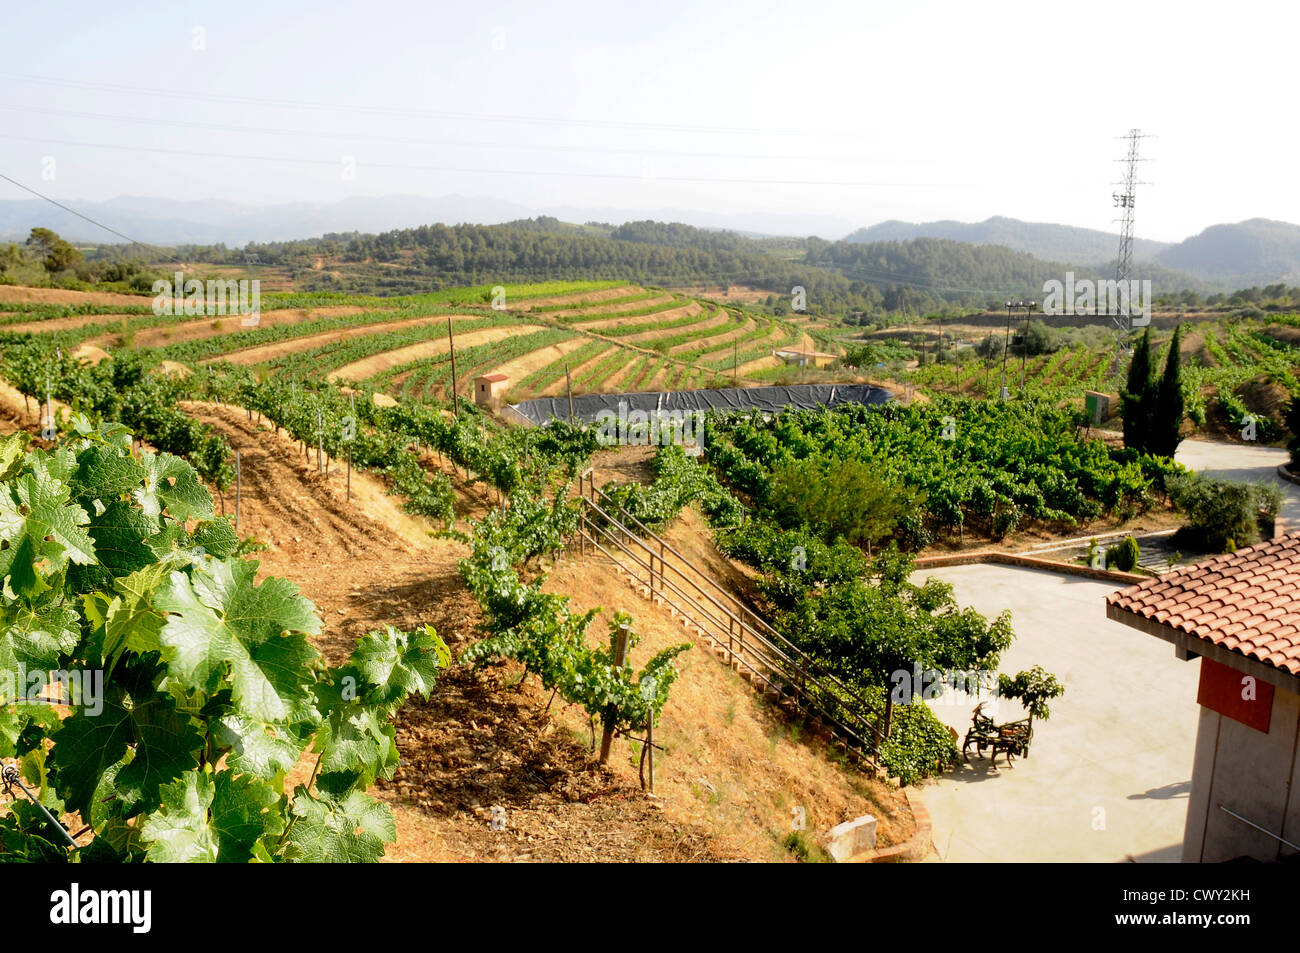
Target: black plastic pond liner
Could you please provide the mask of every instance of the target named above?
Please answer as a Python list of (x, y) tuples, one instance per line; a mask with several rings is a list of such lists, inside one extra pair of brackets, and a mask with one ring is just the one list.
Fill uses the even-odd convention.
[[(625, 405), (628, 412), (640, 410), (648, 413), (678, 411), (742, 411), (757, 410), (774, 413), (790, 408), (812, 409), (819, 406), (832, 407), (847, 404), (879, 405), (888, 402), (893, 396), (888, 390), (864, 384), (812, 384), (800, 385), (616, 394), (588, 394), (573, 397), (573, 414), (575, 422), (594, 423), (602, 411), (620, 415), (620, 404)], [(542, 425), (553, 419), (566, 420), (570, 417), (567, 397), (534, 399), (509, 406), (531, 424)]]

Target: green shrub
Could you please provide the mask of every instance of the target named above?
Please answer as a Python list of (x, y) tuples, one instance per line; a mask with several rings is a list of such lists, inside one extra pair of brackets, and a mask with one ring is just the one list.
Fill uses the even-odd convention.
[(879, 747), (878, 758), (879, 764), (904, 785), (913, 784), (925, 777), (940, 773), (957, 762), (960, 754), (949, 730), (923, 701), (917, 699), (913, 704), (895, 706), (892, 715), (890, 734)]
[(1237, 547), (1253, 545), (1261, 539), (1261, 518), (1270, 519), (1275, 516), (1281, 500), (1281, 494), (1277, 487), (1270, 484), (1237, 482), (1211, 478), (1198, 474), (1173, 475), (1166, 481), (1169, 497), (1174, 506), (1188, 516), (1188, 522), (1170, 541), (1175, 545), (1186, 546), (1202, 552), (1227, 553), (1230, 540)]
[(684, 506), (697, 503), (713, 527), (731, 527), (741, 525), (745, 512), (739, 501), (720, 484), (711, 470), (687, 456), (679, 444), (666, 444), (658, 450), (654, 461), (655, 481), (648, 487), (638, 483), (620, 484), (612, 481), (601, 487), (602, 491), (624, 509), (650, 528), (657, 530), (672, 522)]
[(1023, 516), (1023, 512), (1017, 504), (1007, 504), (999, 509), (992, 519), (992, 534), (995, 539), (1002, 539), (1017, 528)]
[(830, 855), (812, 838), (804, 831), (795, 830), (786, 835), (782, 843), (785, 848), (801, 863), (826, 863), (831, 861)]
[(1124, 572), (1131, 572), (1137, 567), (1140, 554), (1139, 545), (1134, 537), (1128, 536), (1120, 543), (1107, 549), (1106, 558), (1107, 568), (1114, 568)]
[(911, 489), (890, 485), (872, 465), (859, 460), (817, 456), (783, 462), (772, 470), (769, 503), (777, 522), (789, 529), (807, 526), (831, 544), (840, 539), (856, 545), (871, 545), (890, 536), (901, 519), (918, 508), (920, 495)]

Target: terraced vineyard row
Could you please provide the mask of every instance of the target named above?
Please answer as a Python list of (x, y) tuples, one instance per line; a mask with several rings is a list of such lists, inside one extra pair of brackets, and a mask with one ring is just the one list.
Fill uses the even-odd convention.
[(806, 340), (798, 326), (739, 308), (612, 281), (595, 283), (506, 286), (504, 304), (489, 285), (389, 298), (355, 295), (271, 293), (263, 296), (261, 324), (245, 328), (239, 315), (155, 316), (148, 304), (93, 307), (17, 306), (5, 325), (34, 331), (47, 321), (53, 343), (69, 352), (81, 344), (95, 347), (81, 352), (94, 361), (136, 346), (189, 369), (225, 361), (245, 366), (262, 378), (357, 381), (400, 400), (435, 403), (449, 397), (451, 372), (446, 320), (453, 321), (459, 391), (469, 393), (475, 375), (501, 372), (511, 379), (506, 392), (509, 400), (564, 393), (566, 365), (576, 393), (698, 388), (762, 382), (765, 376), (789, 373), (771, 351)]
[(682, 307), (688, 304), (687, 300), (671, 299), (634, 309), (618, 311), (585, 311), (557, 315), (556, 320), (564, 324), (580, 325), (603, 321), (613, 321), (656, 314)]
[[(403, 400), (425, 401), (450, 398), (451, 389), (451, 370), (450, 351), (442, 354), (397, 366), (365, 380), (366, 387), (387, 392)], [(457, 348), (457, 391), (463, 394), (471, 393), (474, 376), (485, 372), (499, 363), (563, 341), (569, 336), (564, 332), (552, 328), (487, 343)]]
[[(445, 342), (447, 334), (445, 322), (436, 321), (397, 330), (335, 340), (317, 347), (270, 358), (264, 365), (278, 372), (291, 376), (314, 376), (343, 367), (365, 358), (421, 342)], [(467, 318), (458, 323), (456, 334), (461, 335), (488, 329), (509, 327), (517, 323), (517, 319), (505, 315), (479, 318)]]
[(618, 306), (655, 299), (662, 296), (663, 292), (655, 290), (642, 290), (634, 293), (618, 297), (599, 300), (588, 301), (584, 299), (577, 302), (563, 302), (556, 304), (534, 305), (524, 309), (532, 315), (572, 311), (587, 311), (592, 308)]

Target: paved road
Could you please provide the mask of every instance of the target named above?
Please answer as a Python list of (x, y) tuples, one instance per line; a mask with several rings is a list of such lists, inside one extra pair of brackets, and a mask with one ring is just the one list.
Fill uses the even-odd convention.
[[(920, 790), (934, 820), (933, 840), (939, 859), (950, 861), (1179, 861), (1197, 723), (1196, 688), (1200, 662), (1178, 662), (1169, 643), (1106, 619), (1104, 599), (1116, 586), (1079, 577), (1014, 567), (974, 565), (919, 571), (914, 578), (938, 577), (953, 585), (957, 599), (990, 617), (1010, 608), (1018, 639), (1002, 660), (1000, 670), (1009, 674), (1039, 663), (1066, 684), (1067, 694), (1052, 705), (1052, 718), (1036, 724), (1031, 757), (993, 773), (980, 758)], [(1276, 479), (1275, 467), (1288, 456), (1284, 450), (1185, 440), (1177, 458), (1191, 468), (1234, 479)], [(964, 736), (973, 704), (950, 705), (931, 702), (938, 717)], [(1283, 482), (1288, 494), (1282, 517), (1300, 529), (1300, 488)], [(1013, 720), (1022, 714), (1013, 703), (1002, 702), (996, 720)]]

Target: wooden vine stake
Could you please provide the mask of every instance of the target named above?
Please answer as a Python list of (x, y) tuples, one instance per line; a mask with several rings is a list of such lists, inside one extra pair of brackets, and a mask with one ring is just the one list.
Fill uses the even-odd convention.
[[(630, 632), (628, 624), (622, 624), (619, 629), (615, 644), (614, 665), (620, 668), (625, 664), (627, 655)], [(613, 731), (607, 727), (603, 732), (599, 757), (599, 763), (603, 764), (607, 763), (613, 740)]]
[(653, 706), (648, 717), (646, 732), (646, 750), (648, 765), (648, 782), (647, 789), (649, 793), (654, 793), (654, 736), (653, 732), (654, 718)]
[[(346, 499), (350, 502), (350, 486), (353, 454), (352, 441), (349, 441), (347, 461), (347, 482)], [(355, 403), (355, 394), (349, 394), (351, 416), (354, 428), (356, 426)]]
[(239, 531), (240, 521), (242, 482), (241, 457), (240, 451), (236, 449), (235, 454), (236, 488), (235, 503), (235, 530)]

